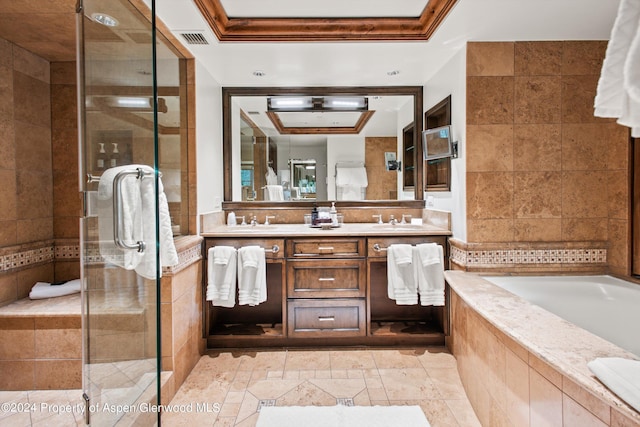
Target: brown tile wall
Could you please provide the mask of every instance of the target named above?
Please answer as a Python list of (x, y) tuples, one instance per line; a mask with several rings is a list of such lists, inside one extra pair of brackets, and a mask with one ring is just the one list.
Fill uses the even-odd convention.
[(397, 149), (397, 138), (393, 137), (365, 137), (365, 164), (368, 177), (367, 200), (393, 200), (397, 199), (397, 171), (390, 171), (386, 170), (385, 161), (385, 152), (391, 152), (396, 153)]
[(606, 46), (604, 41), (560, 41), (556, 42), (529, 42), (469, 43), (467, 53), (467, 241), (471, 243), (514, 243), (579, 242), (608, 242), (608, 261), (611, 272), (627, 275), (630, 262), (627, 249), (629, 232), (628, 201), (628, 130), (609, 119), (596, 118), (593, 114), (593, 102)]
[[(0, 249), (50, 240), (54, 238), (53, 211), (53, 186), (51, 137), (50, 67), (47, 61), (5, 40), (0, 38), (0, 198), (2, 205), (0, 212)], [(54, 280), (53, 269), (42, 265), (7, 273), (0, 273), (0, 306), (28, 295), (30, 286), (23, 286), (23, 281), (27, 276), (31, 280)]]

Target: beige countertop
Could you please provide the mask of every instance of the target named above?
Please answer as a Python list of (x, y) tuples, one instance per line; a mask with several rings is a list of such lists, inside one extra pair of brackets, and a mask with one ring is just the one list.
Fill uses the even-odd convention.
[(358, 236), (412, 236), (437, 235), (450, 236), (452, 231), (431, 225), (401, 224), (394, 225), (388, 224), (362, 223), (345, 223), (340, 227), (328, 229), (312, 228), (302, 224), (284, 224), (231, 226), (221, 225), (212, 227), (200, 233), (204, 237), (323, 237)]

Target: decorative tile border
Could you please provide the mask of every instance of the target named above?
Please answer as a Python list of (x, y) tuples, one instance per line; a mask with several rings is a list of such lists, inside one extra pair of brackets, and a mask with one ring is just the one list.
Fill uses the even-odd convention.
[(519, 265), (560, 264), (565, 265), (592, 265), (596, 264), (601, 265), (607, 263), (607, 250), (602, 248), (560, 249), (516, 249), (494, 250), (467, 250), (451, 245), (451, 260), (458, 265), (465, 267), (481, 267), (486, 268)]
[[(8, 252), (6, 255), (0, 255), (0, 273), (6, 273), (23, 269), (37, 265), (55, 261), (80, 261), (81, 251), (79, 244), (52, 245), (48, 241), (45, 246), (39, 248), (25, 249), (23, 246), (15, 247), (15, 252), (11, 253), (13, 248), (2, 248)], [(199, 242), (193, 246), (186, 248), (178, 253), (179, 261), (178, 265), (171, 267), (163, 267), (163, 273), (170, 274), (174, 274), (202, 258), (201, 249), (201, 245)], [(104, 259), (100, 252), (98, 244), (87, 247), (85, 254), (89, 264), (95, 264), (104, 263)]]
[(20, 270), (31, 266), (53, 261), (54, 257), (54, 250), (52, 246), (47, 246), (39, 248), (28, 249), (0, 256), (0, 272), (8, 272), (16, 270)]

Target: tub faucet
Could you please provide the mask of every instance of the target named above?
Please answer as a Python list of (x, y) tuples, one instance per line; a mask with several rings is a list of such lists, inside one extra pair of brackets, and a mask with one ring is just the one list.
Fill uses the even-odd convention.
[(377, 215), (372, 215), (372, 217), (376, 218), (376, 216), (378, 220), (377, 223), (379, 224), (383, 224), (382, 217), (382, 215), (380, 214), (375, 214)]
[(398, 224), (397, 218), (396, 220), (394, 216), (395, 215), (390, 215), (389, 224), (394, 225)]

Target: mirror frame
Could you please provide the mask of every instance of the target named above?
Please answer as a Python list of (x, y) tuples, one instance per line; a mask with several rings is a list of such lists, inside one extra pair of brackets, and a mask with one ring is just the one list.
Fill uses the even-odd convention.
[[(414, 138), (418, 138), (418, 130), (423, 128), (423, 86), (375, 86), (371, 87), (359, 86), (357, 87), (222, 87), (223, 131), (223, 151), (224, 197), (223, 208), (275, 207), (273, 201), (257, 201), (250, 202), (232, 201), (233, 178), (232, 173), (232, 134), (231, 129), (232, 123), (231, 105), (233, 96), (267, 96), (290, 95), (307, 95), (314, 96), (345, 95), (414, 96)], [(415, 154), (417, 159), (416, 183), (414, 190), (414, 200), (391, 200), (337, 201), (336, 205), (345, 207), (386, 206), (399, 206), (415, 208), (424, 208), (424, 200), (422, 148), (419, 143)], [(303, 201), (288, 202), (277, 202), (278, 207), (309, 207), (318, 202), (311, 201), (307, 202)]]

